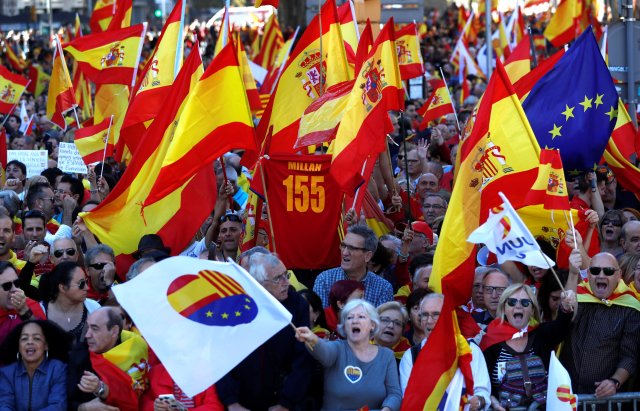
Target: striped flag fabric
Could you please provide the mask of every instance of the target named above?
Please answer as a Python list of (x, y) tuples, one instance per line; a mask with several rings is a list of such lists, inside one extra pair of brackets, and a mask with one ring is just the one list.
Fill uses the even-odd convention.
[(624, 188), (634, 193), (638, 198), (640, 191), (640, 170), (629, 160), (634, 153), (636, 153), (635, 143), (638, 139), (637, 131), (634, 127), (628, 112), (620, 99), (618, 104), (616, 125), (604, 153), (603, 157), (606, 162), (614, 173), (616, 178)]
[(20, 98), (30, 81), (20, 75), (11, 72), (0, 64), (0, 113), (6, 114), (10, 114), (11, 112), (16, 106), (20, 100)]
[(528, 73), (531, 71), (530, 40), (529, 36), (527, 34), (517, 45), (512, 51), (509, 57), (505, 61), (505, 69), (512, 84), (514, 84)]
[(68, 111), (73, 109), (77, 106), (74, 95), (75, 94), (64, 57), (64, 54), (58, 38), (56, 38), (53, 60), (53, 67), (48, 92), (46, 111), (47, 118), (63, 130), (66, 130), (67, 126), (63, 115)]
[(550, 355), (548, 378), (546, 404), (547, 408), (559, 411), (574, 411), (578, 409), (578, 398), (572, 391), (572, 384), (569, 374), (558, 359), (554, 350)]
[(274, 64), (278, 51), (284, 46), (284, 38), (278, 22), (276, 13), (273, 13), (266, 22), (264, 28), (264, 34), (262, 38), (260, 51), (253, 59), (256, 64), (260, 65), (265, 69), (270, 70)]
[(137, 25), (121, 29), (108, 31), (103, 33), (87, 35), (76, 39), (64, 45), (64, 49), (72, 55), (76, 61), (80, 70), (92, 81), (96, 84), (124, 84), (132, 86), (135, 84), (141, 51), (147, 26), (145, 22)]
[(109, 117), (104, 119), (101, 123), (92, 126), (86, 127), (76, 130), (74, 140), (76, 146), (86, 165), (89, 165), (97, 162), (101, 162), (105, 153), (107, 157), (113, 156), (114, 150), (114, 144), (109, 138), (109, 129), (112, 123), (113, 118)]
[(427, 128), (432, 121), (436, 121), (441, 117), (454, 112), (454, 110), (450, 95), (445, 82), (442, 80), (437, 80), (433, 86), (434, 89), (424, 105), (417, 110), (418, 114), (423, 118), (419, 126), (420, 130)]
[(402, 80), (407, 80), (413, 78), (422, 76), (425, 71), (419, 41), (416, 24), (411, 22), (396, 32), (396, 38), (395, 42), (398, 55), (398, 62)]
[[(189, 396), (194, 396), (218, 381), (254, 350), (291, 322), (292, 316), (283, 306), (243, 269), (235, 263), (224, 263), (185, 257), (171, 257), (154, 265), (132, 280), (114, 287), (113, 291), (117, 299), (133, 320), (143, 336), (179, 387)], [(171, 329), (176, 336), (189, 336), (189, 338), (166, 338), (166, 329)]]
[(537, 178), (526, 198), (525, 202), (529, 204), (543, 204), (543, 209), (560, 210), (570, 210), (569, 197), (568, 198), (569, 190), (565, 177), (559, 150), (542, 149), (540, 153), (540, 164)]
[(89, 24), (92, 33), (100, 33), (107, 30), (114, 15), (115, 14), (116, 0), (97, 0), (94, 6), (93, 11), (90, 18)]
[(5, 55), (11, 67), (15, 70), (19, 72), (23, 72), (27, 68), (27, 64), (22, 56), (18, 56), (13, 49), (9, 41), (5, 38), (4, 44), (5, 48)]
[(32, 63), (29, 67), (28, 72), (28, 76), (30, 81), (27, 87), (27, 91), (31, 93), (36, 97), (39, 97), (43, 92), (46, 86), (50, 80), (50, 75), (46, 73), (40, 65)]

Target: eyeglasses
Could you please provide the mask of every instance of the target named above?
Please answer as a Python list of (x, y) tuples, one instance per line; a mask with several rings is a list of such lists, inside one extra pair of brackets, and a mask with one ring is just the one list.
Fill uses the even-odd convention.
[(241, 223), (242, 221), (242, 219), (237, 215), (233, 213), (229, 213), (220, 217), (220, 223), (223, 223), (229, 221), (233, 222), (237, 222)]
[(86, 279), (81, 279), (77, 284), (77, 288), (81, 290), (83, 290), (87, 285), (88, 284)]
[(483, 286), (483, 289), (485, 293), (492, 295), (494, 294), (494, 291), (499, 297), (505, 291), (506, 287), (499, 287), (487, 286)]
[(508, 298), (506, 301), (508, 306), (510, 307), (514, 307), (519, 303), (523, 308), (527, 308), (528, 307), (532, 304), (532, 300), (530, 299), (526, 299)]
[(20, 280), (18, 279), (17, 279), (13, 281), (10, 281), (0, 284), (0, 288), (1, 286), (3, 290), (8, 292), (9, 291), (11, 290), (14, 285), (16, 287), (14, 288), (19, 288), (20, 284)]
[(274, 284), (281, 284), (286, 282), (290, 280), (291, 274), (291, 273), (287, 271), (271, 279), (270, 279), (265, 280)]
[(602, 226), (608, 225), (612, 225), (616, 227), (620, 227), (622, 226), (622, 222), (620, 220), (604, 219), (602, 221)]
[(444, 206), (435, 204), (426, 204), (422, 206), (424, 207), (422, 208), (426, 209), (430, 209), (439, 210), (444, 209)]
[(65, 254), (69, 256), (73, 256), (76, 254), (76, 250), (72, 248), (68, 248), (66, 249), (54, 250), (54, 252), (53, 253), (56, 258), (60, 258)]
[(347, 244), (343, 242), (341, 242), (339, 247), (340, 247), (341, 250), (348, 250), (349, 252), (360, 251), (365, 252), (370, 250), (367, 249), (362, 247), (358, 247)]
[(391, 324), (395, 327), (401, 328), (403, 325), (403, 323), (401, 321), (397, 320), (392, 320), (391, 318), (387, 317), (380, 317), (380, 321), (383, 326), (386, 326)]
[(418, 314), (418, 316), (421, 321), (425, 321), (432, 317), (433, 320), (437, 320), (439, 317), (441, 313), (439, 312), (430, 313), (426, 312), (422, 312)]
[(588, 269), (590, 274), (596, 276), (600, 274), (600, 272), (603, 272), (605, 276), (609, 277), (614, 275), (618, 269), (617, 269), (613, 267), (593, 267), (593, 266)]
[(102, 270), (108, 263), (92, 263), (94, 264), (90, 264), (87, 266), (93, 268), (97, 270)]
[(482, 284), (480, 283), (474, 283), (473, 285), (473, 289), (476, 290), (482, 289)]

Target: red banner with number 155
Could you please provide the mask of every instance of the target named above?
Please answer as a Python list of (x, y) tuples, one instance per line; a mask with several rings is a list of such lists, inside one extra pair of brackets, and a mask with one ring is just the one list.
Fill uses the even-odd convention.
[(272, 221), (275, 250), (287, 268), (310, 269), (328, 268), (338, 266), (340, 262), (338, 226), (340, 220), (342, 193), (329, 173), (331, 162), (331, 155), (282, 155), (272, 154), (269, 159), (263, 158), (261, 163), (267, 189), (269, 215)]

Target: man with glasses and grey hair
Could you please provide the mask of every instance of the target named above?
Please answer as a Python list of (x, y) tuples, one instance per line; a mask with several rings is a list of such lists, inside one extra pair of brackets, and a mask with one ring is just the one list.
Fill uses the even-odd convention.
[[(627, 381), (638, 370), (638, 344), (640, 340), (640, 303), (621, 279), (621, 270), (615, 257), (611, 253), (602, 252), (593, 256), (587, 269), (588, 281), (577, 286), (578, 307), (569, 336), (565, 342), (559, 358), (570, 375), (574, 394), (594, 394), (598, 398), (610, 396), (620, 391), (625, 391)], [(570, 282), (577, 282), (582, 259), (579, 250), (574, 250), (570, 257)]]
[[(303, 344), (296, 340), (294, 328), (287, 326), (281, 330), (253, 352), (216, 384), (216, 390), (221, 401), (230, 411), (239, 410), (291, 410), (302, 407), (302, 401), (306, 393), (315, 364)], [(290, 275), (281, 260), (271, 253), (256, 252), (243, 259), (253, 277), (292, 314), (292, 324), (309, 327), (309, 307), (306, 301), (289, 286)]]
[(386, 302), (393, 301), (393, 289), (390, 283), (385, 279), (367, 270), (367, 263), (371, 260), (378, 244), (378, 240), (375, 234), (369, 227), (362, 225), (354, 225), (349, 228), (340, 246), (341, 256), (341, 266), (321, 272), (315, 280), (313, 291), (320, 296), (324, 307), (329, 307), (329, 293), (332, 285), (339, 280), (353, 280), (362, 282), (365, 288), (364, 299), (376, 307)]

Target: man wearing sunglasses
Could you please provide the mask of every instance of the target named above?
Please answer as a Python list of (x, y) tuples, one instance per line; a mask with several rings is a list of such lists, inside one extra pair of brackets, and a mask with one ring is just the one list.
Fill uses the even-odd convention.
[[(608, 253), (599, 253), (592, 258), (588, 270), (588, 282), (578, 285), (578, 308), (569, 337), (565, 342), (560, 358), (570, 375), (574, 393), (583, 394), (594, 394), (598, 398), (610, 396), (623, 389), (630, 376), (636, 372), (638, 357), (638, 343), (640, 339), (640, 303), (633, 295), (621, 279), (621, 271), (615, 257)], [(571, 276), (578, 278), (581, 261), (580, 253), (576, 250), (571, 254)]]
[(54, 241), (51, 247), (50, 256), (51, 262), (56, 266), (62, 262), (67, 261), (78, 262), (81, 255), (80, 254), (75, 243), (72, 239), (68, 238), (59, 238)]
[(0, 261), (0, 345), (11, 330), (16, 326), (22, 322), (31, 319), (47, 319), (40, 305), (35, 301), (25, 296), (24, 292), (19, 287), (19, 281), (17, 273), (13, 265), (5, 261)]
[(99, 244), (89, 249), (88, 249), (85, 255), (85, 265), (86, 271), (89, 277), (89, 289), (87, 297), (95, 300), (102, 304), (113, 296), (110, 290), (115, 281), (116, 276), (115, 259), (114, 251), (108, 246), (104, 244)]

